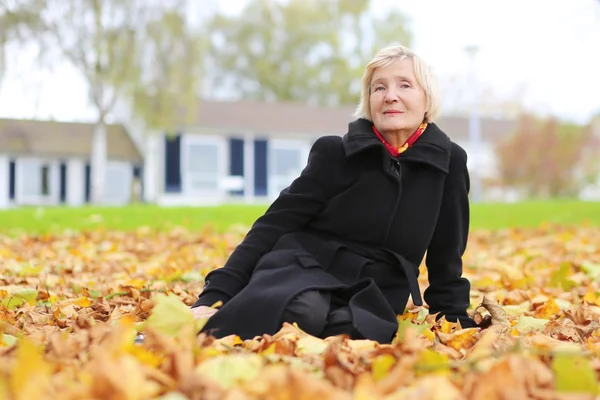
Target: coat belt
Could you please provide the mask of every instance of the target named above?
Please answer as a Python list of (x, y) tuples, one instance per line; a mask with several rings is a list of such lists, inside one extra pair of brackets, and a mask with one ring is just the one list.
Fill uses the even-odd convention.
[[(302, 232), (301, 234), (295, 233), (297, 240), (301, 243), (303, 248), (313, 255), (322, 266), (326, 269), (333, 265), (333, 261), (338, 251), (345, 250), (371, 261), (382, 262), (395, 266), (399, 266), (403, 271), (406, 277), (411, 295), (414, 304), (419, 306), (423, 305), (423, 301), (418, 281), (417, 272), (417, 267), (411, 262), (399, 254), (388, 249), (375, 248), (353, 243), (345, 243), (338, 240), (326, 239), (321, 238), (314, 234)], [(362, 265), (355, 265), (356, 271), (345, 271), (355, 278), (358, 278)]]

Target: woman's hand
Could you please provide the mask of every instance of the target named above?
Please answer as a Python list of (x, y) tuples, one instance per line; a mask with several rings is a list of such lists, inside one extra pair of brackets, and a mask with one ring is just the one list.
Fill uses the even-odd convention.
[(192, 313), (195, 318), (200, 320), (205, 319), (207, 319), (211, 317), (218, 311), (218, 309), (206, 306), (199, 306), (191, 309)]

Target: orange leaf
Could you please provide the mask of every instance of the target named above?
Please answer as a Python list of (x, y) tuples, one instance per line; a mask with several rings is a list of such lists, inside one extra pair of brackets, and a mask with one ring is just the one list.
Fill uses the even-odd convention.
[(555, 301), (554, 298), (549, 298), (541, 307), (537, 308), (534, 312), (534, 317), (541, 319), (549, 319), (560, 312), (560, 308)]

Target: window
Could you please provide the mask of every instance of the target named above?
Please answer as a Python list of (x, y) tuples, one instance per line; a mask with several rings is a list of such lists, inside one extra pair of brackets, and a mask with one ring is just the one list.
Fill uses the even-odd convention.
[(216, 138), (192, 135), (184, 135), (182, 145), (182, 178), (184, 186), (184, 191), (192, 195), (197, 194), (208, 197), (218, 197), (222, 195), (219, 179), (226, 174), (226, 142), (220, 138)]
[(58, 165), (50, 161), (46, 160), (31, 158), (20, 158), (16, 161), (15, 188), (15, 194), (18, 202), (34, 204), (40, 202), (44, 202), (58, 200), (59, 188), (59, 184)]
[(191, 189), (196, 190), (214, 190), (218, 189), (218, 147), (215, 145), (210, 145), (192, 144), (188, 147), (189, 157), (189, 168)]
[(46, 196), (50, 194), (50, 167), (47, 165), (42, 165), (41, 168), (41, 185), (40, 189), (41, 191), (41, 195), (42, 195)]
[(299, 176), (307, 161), (307, 147), (306, 143), (298, 141), (273, 141), (269, 154), (269, 193), (271, 197), (276, 197), (281, 191), (287, 187)]
[(11, 160), (9, 166), (9, 199), (11, 200), (15, 200), (16, 194), (16, 162), (13, 160)]
[(277, 176), (286, 177), (293, 180), (299, 173), (301, 162), (301, 151), (298, 149), (275, 149), (273, 156), (273, 173)]

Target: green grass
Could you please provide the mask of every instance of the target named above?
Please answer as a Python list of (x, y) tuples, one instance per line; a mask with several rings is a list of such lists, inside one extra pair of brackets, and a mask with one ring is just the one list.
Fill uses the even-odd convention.
[(178, 226), (182, 226), (191, 230), (201, 230), (209, 225), (220, 233), (234, 225), (243, 225), (248, 226), (267, 209), (267, 205), (249, 206), (245, 205), (208, 207), (167, 207), (163, 208), (151, 205), (133, 205), (125, 207), (90, 207), (72, 208), (62, 207), (40, 208), (22, 208), (0, 211), (0, 232), (11, 234), (17, 234), (22, 232), (33, 233), (58, 232), (67, 229), (78, 230), (92, 230), (98, 227), (105, 229), (113, 229), (129, 231), (141, 227), (164, 230)]
[[(149, 205), (134, 205), (125, 207), (37, 208), (23, 208), (0, 211), (0, 232), (10, 234), (56, 232), (67, 229), (78, 230), (89, 230), (99, 227), (106, 229), (132, 230), (142, 226), (147, 226), (154, 229), (168, 229), (178, 225), (193, 230), (201, 230), (208, 225), (221, 232), (236, 224), (248, 228), (267, 208), (267, 204), (250, 206), (244, 205), (232, 205), (212, 207), (183, 207), (165, 208)], [(471, 208), (472, 212), (471, 229), (496, 229), (510, 227), (535, 227), (545, 223), (568, 225), (586, 223), (600, 226), (600, 202), (562, 201), (538, 201), (510, 204), (474, 204)]]
[(585, 223), (596, 226), (600, 226), (600, 202), (569, 200), (552, 200), (548, 201), (534, 201), (509, 204), (486, 203), (474, 204), (471, 208), (471, 229), (498, 229), (512, 227), (537, 227), (543, 224), (578, 225)]

